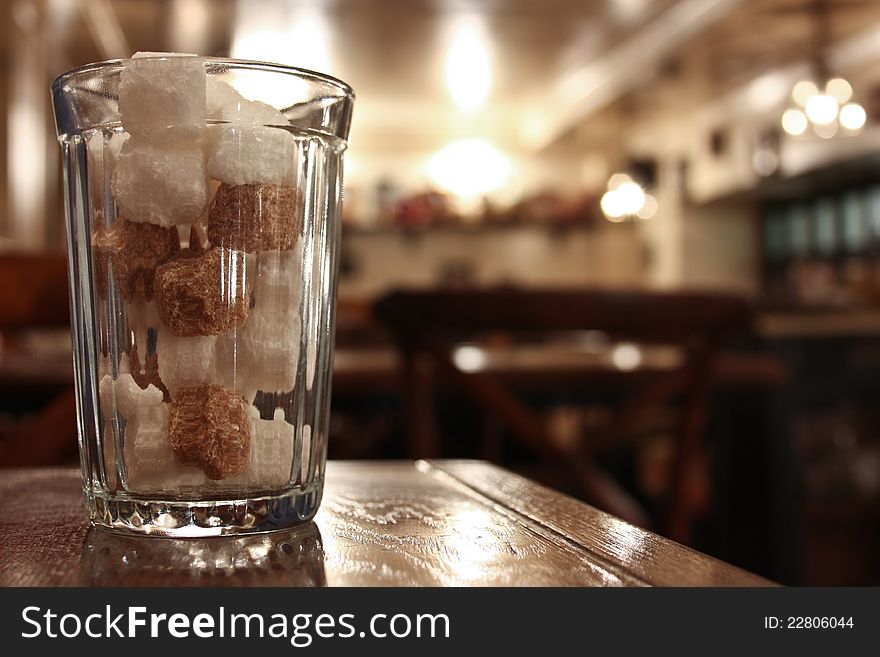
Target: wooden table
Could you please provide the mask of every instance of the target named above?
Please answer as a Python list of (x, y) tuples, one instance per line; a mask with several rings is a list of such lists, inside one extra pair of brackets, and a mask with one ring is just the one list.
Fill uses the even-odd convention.
[(411, 586), (645, 586), (757, 586), (770, 584), (766, 580), (640, 529), (582, 503), (492, 465), (471, 461), (409, 462), (332, 462), (328, 465), (324, 501), (315, 521), (295, 530), (237, 538), (169, 539), (120, 535), (88, 527), (82, 507), (79, 472), (71, 469), (0, 470), (0, 585), (58, 586), (67, 585)]

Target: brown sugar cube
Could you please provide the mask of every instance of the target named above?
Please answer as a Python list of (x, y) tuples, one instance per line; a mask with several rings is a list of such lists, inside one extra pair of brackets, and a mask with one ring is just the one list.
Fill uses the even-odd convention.
[(154, 286), (159, 316), (171, 334), (178, 336), (216, 335), (226, 330), (240, 326), (246, 321), (249, 311), (250, 283), (246, 271), (246, 257), (244, 253), (220, 248), (213, 248), (206, 251), (194, 252), (187, 250), (157, 268), (155, 273)]
[(230, 185), (225, 183), (220, 185), (209, 207), (208, 237), (212, 245), (242, 250), (249, 252), (292, 249), (302, 228), (302, 218), (300, 198), (296, 188), (263, 184)]
[(174, 227), (166, 228), (154, 224), (130, 222), (120, 217), (110, 228), (100, 227), (93, 234), (95, 278), (101, 295), (106, 294), (108, 269), (112, 263), (113, 276), (122, 297), (130, 301), (137, 293), (139, 280), (143, 282), (143, 290), (147, 300), (153, 297), (153, 281), (156, 268), (180, 250), (178, 234)]
[(210, 479), (222, 479), (239, 474), (246, 468), (250, 447), (250, 422), (243, 399), (236, 392), (217, 385), (201, 385), (180, 388), (172, 398), (169, 421), (169, 439), (172, 450), (184, 464), (199, 466)]

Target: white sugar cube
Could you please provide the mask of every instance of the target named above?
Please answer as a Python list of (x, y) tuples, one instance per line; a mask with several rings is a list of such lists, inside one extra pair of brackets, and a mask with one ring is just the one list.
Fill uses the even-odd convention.
[(160, 405), (163, 400), (163, 392), (151, 384), (145, 389), (141, 389), (129, 373), (119, 373), (115, 380), (109, 375), (103, 376), (99, 384), (100, 405), (103, 413), (110, 415), (114, 408), (118, 410), (128, 423), (128, 415), (136, 415), (137, 409)]
[[(204, 475), (199, 468), (182, 465), (172, 452), (168, 437), (168, 405), (163, 403), (163, 393), (151, 384), (145, 390), (139, 387), (130, 374), (121, 373), (115, 380), (108, 375), (102, 378), (99, 385), (100, 405), (105, 423), (104, 432), (105, 455), (116, 453), (113, 448), (114, 438), (110, 422), (115, 409), (124, 425), (123, 440), (123, 455), (129, 491), (138, 492), (200, 485), (204, 480)], [(108, 470), (113, 467), (108, 463)]]
[(301, 251), (298, 244), (294, 249), (282, 252), (274, 251), (260, 253), (254, 287), (254, 306), (246, 323), (238, 332), (236, 355), (240, 364), (239, 370), (244, 387), (269, 392), (286, 392), (292, 390), (295, 386), (302, 329), (299, 311), (302, 282), (301, 277)]
[(204, 128), (206, 113), (206, 74), (204, 60), (199, 57), (169, 53), (137, 53), (133, 59), (124, 61), (119, 84), (119, 109), (123, 126), (130, 134), (166, 142), (181, 139), (194, 139), (200, 137)]
[(217, 383), (217, 359), (216, 346), (217, 336), (204, 336), (182, 337), (171, 334), (162, 324), (157, 331), (156, 351), (158, 356), (158, 369), (159, 377), (173, 398), (177, 390), (181, 387), (213, 383)]
[(208, 131), (207, 148), (207, 170), (211, 178), (233, 185), (240, 185), (258, 183), (291, 186), (295, 184), (295, 162), (297, 146), (294, 137), (282, 129), (229, 124), (212, 126)]
[(182, 142), (173, 144), (159, 145), (131, 138), (123, 146), (111, 182), (111, 188), (121, 215), (130, 221), (152, 223), (167, 227), (178, 224), (193, 223), (201, 215), (207, 204), (207, 174), (202, 150), (197, 142)]
[(253, 386), (249, 372), (249, 362), (244, 360), (248, 350), (243, 347), (244, 335), (241, 329), (236, 329), (216, 336), (215, 351), (216, 362), (215, 377), (215, 383), (229, 389), (238, 391), (248, 404), (252, 403), (258, 390)]
[(245, 125), (270, 125), (286, 126), (290, 124), (287, 118), (277, 109), (265, 103), (246, 99), (231, 86), (212, 76), (207, 78), (206, 91), (207, 115), (210, 120), (238, 123)]
[(239, 333), (239, 356), (242, 367), (242, 376), (246, 381), (245, 387), (252, 388), (266, 392), (286, 392), (292, 390), (295, 386), (299, 357), (301, 333), (302, 331), (299, 313), (293, 307), (284, 313), (263, 313), (255, 306), (248, 321)]
[(277, 411), (274, 420), (261, 420), (258, 413), (249, 412), (252, 418), (251, 444), (247, 467), (241, 474), (223, 481), (223, 486), (244, 486), (252, 488), (278, 488), (288, 484), (294, 456), (295, 436), (295, 428), (283, 419), (283, 411), (280, 417)]
[(123, 455), (126, 470), (128, 490), (134, 492), (171, 489), (189, 486), (197, 486), (204, 482), (205, 477), (200, 468), (182, 464), (173, 453), (168, 436), (169, 404), (160, 404), (139, 409), (135, 417), (128, 421), (125, 429)]
[(298, 240), (292, 249), (265, 251), (259, 253), (257, 264), (257, 277), (254, 283), (254, 297), (256, 301), (260, 301), (265, 309), (267, 305), (281, 305), (286, 309), (288, 305), (299, 307), (302, 288), (302, 242)]

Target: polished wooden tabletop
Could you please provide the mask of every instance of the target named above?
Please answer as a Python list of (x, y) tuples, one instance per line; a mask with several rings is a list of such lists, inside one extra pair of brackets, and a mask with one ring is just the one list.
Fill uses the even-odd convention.
[(79, 472), (72, 469), (0, 470), (0, 585), (36, 586), (81, 585), (394, 586), (725, 586), (761, 586), (768, 581), (633, 526), (578, 501), (487, 463), (470, 461), (414, 462), (332, 462), (328, 465), (324, 500), (315, 521), (295, 530), (233, 538), (172, 539), (119, 535), (90, 527), (86, 521), (81, 501)]

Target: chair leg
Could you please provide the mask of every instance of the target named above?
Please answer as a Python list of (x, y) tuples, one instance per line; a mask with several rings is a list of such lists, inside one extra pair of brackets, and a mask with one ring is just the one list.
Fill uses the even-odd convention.
[(450, 358), (448, 352), (442, 345), (425, 338), (422, 346), (433, 358), (439, 369), (463, 390), (510, 428), (512, 436), (527, 448), (541, 454), (571, 474), (576, 480), (587, 499), (603, 509), (629, 522), (644, 527), (649, 527), (648, 517), (636, 500), (613, 480), (596, 468), (590, 456), (585, 450), (564, 448), (551, 439), (540, 416), (523, 404), (491, 378), (481, 373), (461, 371)]
[(665, 526), (665, 534), (673, 540), (687, 544), (691, 539), (694, 506), (690, 493), (695, 476), (699, 475), (701, 444), (708, 417), (708, 407), (710, 402), (711, 362), (707, 353), (694, 356), (693, 377), (684, 401), (684, 414), (681, 428), (678, 434), (675, 454), (670, 464), (670, 472), (668, 490), (669, 494)]
[(408, 456), (412, 458), (435, 458), (440, 456), (434, 400), (433, 374), (430, 362), (415, 350), (405, 347), (402, 351), (404, 413), (405, 417), (405, 444)]

